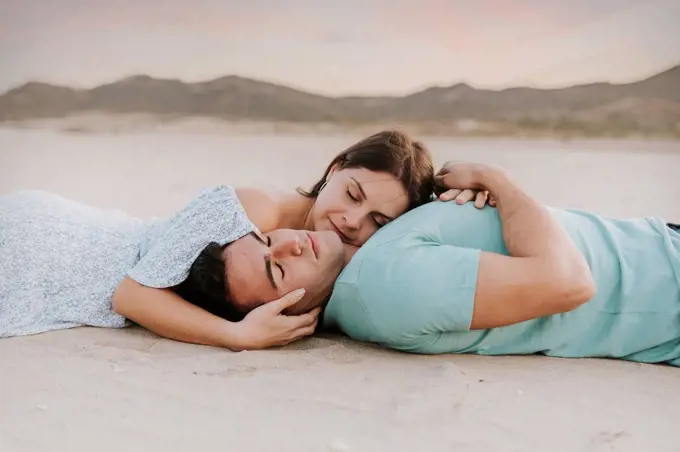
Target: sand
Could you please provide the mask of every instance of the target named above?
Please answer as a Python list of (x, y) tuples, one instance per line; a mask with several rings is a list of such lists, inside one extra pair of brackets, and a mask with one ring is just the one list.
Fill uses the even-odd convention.
[[(390, 351), (337, 336), (316, 336), (276, 350), (238, 352), (168, 341), (138, 327), (121, 330), (78, 329), (0, 340), (0, 451), (166, 451), (170, 450), (293, 451), (678, 451), (677, 428), (680, 423), (680, 370), (664, 366), (595, 359), (570, 360), (541, 357), (418, 356)], [(0, 193), (19, 188), (44, 188), (96, 205), (120, 208), (142, 217), (167, 214), (180, 207), (202, 187), (214, 183), (257, 184), (284, 189), (311, 182), (334, 153), (358, 137), (268, 137), (167, 134), (82, 135), (34, 131), (0, 130)], [(430, 140), (438, 164), (450, 158), (490, 161), (506, 166), (543, 202), (564, 207), (583, 207), (614, 216), (660, 215), (680, 221), (680, 147), (673, 142), (575, 142), (475, 140)]]

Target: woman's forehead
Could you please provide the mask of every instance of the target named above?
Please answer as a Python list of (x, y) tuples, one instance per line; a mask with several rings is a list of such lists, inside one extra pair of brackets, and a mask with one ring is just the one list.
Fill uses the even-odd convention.
[(374, 174), (369, 177), (351, 176), (352, 182), (356, 184), (365, 199), (372, 205), (378, 207), (381, 212), (391, 217), (397, 215), (407, 208), (408, 204), (408, 196), (406, 191), (399, 180), (393, 176), (388, 174)]

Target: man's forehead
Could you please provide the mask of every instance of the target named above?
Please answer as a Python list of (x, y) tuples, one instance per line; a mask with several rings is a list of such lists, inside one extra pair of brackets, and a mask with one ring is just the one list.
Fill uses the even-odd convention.
[(248, 234), (249, 237), (256, 240), (261, 243), (266, 243), (266, 240), (264, 234), (256, 227), (254, 227), (252, 231)]
[(240, 239), (243, 240), (242, 246), (230, 246), (225, 249), (227, 263), (226, 268), (228, 285), (233, 298), (239, 304), (248, 305), (268, 298), (266, 297), (276, 298), (276, 294), (272, 289), (267, 278), (264, 261), (265, 254), (261, 251), (263, 246), (258, 237), (251, 234)]

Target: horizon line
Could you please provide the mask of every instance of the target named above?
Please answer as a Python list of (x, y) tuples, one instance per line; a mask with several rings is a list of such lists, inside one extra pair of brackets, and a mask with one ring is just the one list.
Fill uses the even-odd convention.
[(501, 88), (487, 87), (463, 80), (446, 85), (438, 84), (423, 84), (418, 87), (399, 93), (350, 94), (334, 95), (307, 89), (297, 85), (255, 76), (248, 76), (237, 74), (228, 74), (210, 78), (197, 79), (193, 81), (180, 77), (164, 77), (151, 75), (147, 73), (137, 73), (114, 78), (110, 81), (88, 86), (82, 86), (57, 83), (36, 79), (30, 79), (7, 89), (0, 93), (1, 97), (12, 91), (20, 89), (31, 84), (39, 84), (71, 89), (78, 91), (88, 91), (103, 86), (119, 83), (125, 80), (136, 78), (148, 78), (158, 81), (171, 81), (178, 82), (188, 85), (212, 82), (218, 80), (232, 77), (292, 89), (307, 94), (328, 98), (338, 99), (355, 98), (376, 98), (405, 97), (431, 89), (445, 89), (463, 85), (479, 91), (489, 91), (500, 92), (508, 90), (525, 88), (543, 91), (547, 91), (564, 89), (601, 84), (605, 84), (613, 86), (619, 86), (637, 83), (673, 70), (680, 67), (680, 61), (674, 64), (652, 72), (645, 76), (626, 82), (620, 82), (614, 83), (610, 81), (599, 79), (566, 85), (562, 84), (553, 86), (512, 85)]

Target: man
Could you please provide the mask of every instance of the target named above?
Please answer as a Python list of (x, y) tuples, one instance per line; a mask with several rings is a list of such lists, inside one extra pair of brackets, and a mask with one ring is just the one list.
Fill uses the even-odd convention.
[(330, 231), (313, 231), (278, 229), (265, 234), (255, 230), (224, 246), (213, 242), (203, 250), (193, 264), (186, 280), (176, 290), (183, 298), (215, 315), (234, 322), (242, 320), (249, 312), (274, 300), (280, 300), (298, 289), (304, 289), (304, 296), (282, 312), (288, 315), (298, 315), (323, 305), (327, 301), (337, 277), (356, 250), (354, 246), (344, 245), (337, 233)]
[(324, 326), (339, 329), (357, 340), (374, 342), (386, 347), (417, 353), (541, 354), (566, 357), (614, 357), (644, 362), (666, 362), (680, 366), (680, 235), (657, 218), (618, 220), (578, 211), (545, 208), (530, 197), (501, 169), (475, 164), (448, 163), (438, 178), (440, 185), (489, 191), (498, 209), (476, 207), (436, 201), (411, 211), (381, 229), (356, 253), (334, 284), (330, 284), (349, 257), (336, 236), (324, 236), (322, 245), (315, 245), (320, 236), (303, 231), (277, 231), (264, 235), (254, 233), (226, 247), (222, 254), (226, 264), (228, 298), (241, 314), (298, 287), (305, 287), (310, 293), (297, 312), (322, 304), (334, 288), (324, 314)]
[(346, 246), (334, 231), (308, 231), (279, 229), (266, 234), (256, 231), (226, 247), (223, 254), (226, 273), (226, 286), (228, 290), (228, 297), (238, 310), (245, 313), (271, 300), (277, 299), (298, 288), (305, 288), (305, 296), (285, 313), (290, 314), (300, 314), (323, 304), (327, 299), (339, 274), (350, 258), (354, 247)]
[(478, 210), (471, 206), (436, 201), (407, 213), (378, 232), (353, 258), (338, 279), (324, 314), (324, 326), (341, 330), (353, 338), (413, 353), (542, 354), (561, 357), (613, 357), (643, 362), (666, 362), (680, 367), (680, 235), (658, 218), (615, 220), (585, 212), (545, 208), (522, 191), (503, 170), (481, 165), (448, 163), (438, 177), (438, 182), (446, 186), (489, 191), (499, 208)]

